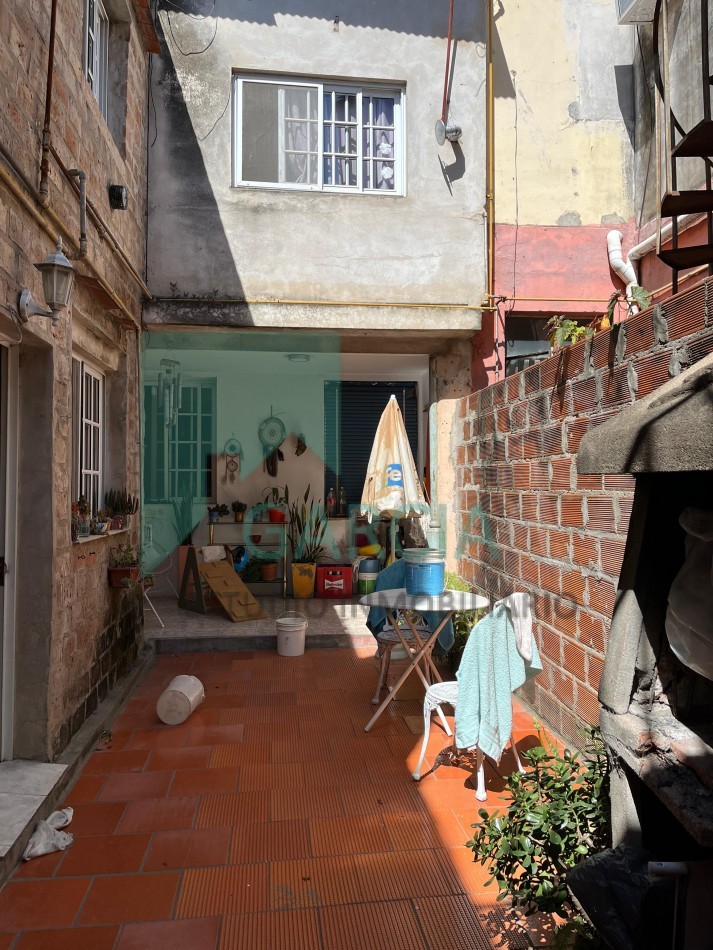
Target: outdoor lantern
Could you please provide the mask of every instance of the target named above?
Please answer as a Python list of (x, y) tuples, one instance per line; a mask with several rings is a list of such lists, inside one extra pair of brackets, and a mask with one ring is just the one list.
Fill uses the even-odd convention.
[(19, 307), (21, 317), (24, 323), (33, 315), (39, 315), (51, 317), (53, 324), (58, 323), (60, 312), (68, 307), (72, 289), (75, 270), (62, 251), (62, 240), (59, 236), (56, 251), (48, 256), (41, 262), (34, 265), (42, 274), (43, 290), (46, 304), (51, 308), (49, 312), (42, 310), (35, 302), (29, 290), (25, 288), (21, 293)]

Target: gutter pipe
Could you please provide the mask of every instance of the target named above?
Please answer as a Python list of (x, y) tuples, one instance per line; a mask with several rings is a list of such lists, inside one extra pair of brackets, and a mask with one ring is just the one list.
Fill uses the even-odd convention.
[[(657, 243), (657, 235), (654, 233), (644, 240), (630, 249), (628, 255), (629, 260), (634, 261), (642, 258), (651, 251), (656, 249)], [(679, 216), (677, 220), (677, 226), (679, 231), (705, 217), (705, 212), (697, 212)], [(671, 235), (673, 229), (671, 221), (661, 228), (661, 240), (663, 244)]]
[(52, 0), (46, 86), (44, 123), (42, 135), (42, 146), (40, 170), (39, 195), (39, 202), (42, 207), (46, 207), (49, 202), (49, 159), (51, 144), (51, 113), (53, 78), (57, 12), (58, 0)]
[(637, 277), (636, 272), (630, 261), (630, 254), (624, 262), (623, 256), (622, 243), (622, 233), (617, 230), (613, 230), (607, 233), (607, 243), (609, 263), (612, 270), (623, 280), (626, 285), (628, 294), (630, 287), (637, 284)]
[(70, 169), (67, 174), (79, 180), (80, 214), (80, 242), (78, 258), (86, 258), (87, 254), (86, 213), (87, 204), (86, 187), (86, 176), (85, 172), (79, 169)]

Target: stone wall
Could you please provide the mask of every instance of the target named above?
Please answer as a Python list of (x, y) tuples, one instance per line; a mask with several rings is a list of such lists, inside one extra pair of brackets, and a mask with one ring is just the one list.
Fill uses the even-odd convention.
[(597, 694), (632, 505), (634, 481), (630, 476), (577, 475), (575, 453), (584, 434), (713, 350), (713, 309), (710, 304), (713, 282), (707, 281), (687, 291), (541, 363), (460, 400), (454, 432), (458, 478), (459, 572), (473, 587), (496, 598), (519, 589), (532, 592), (536, 635), (545, 671), (527, 689), (527, 696), (537, 712), (561, 734), (576, 738), (577, 721), (599, 722)]
[[(72, 355), (88, 361), (105, 374), (107, 446), (105, 456), (105, 487), (124, 487), (136, 494), (140, 485), (138, 359), (142, 298), (140, 285), (127, 263), (140, 275), (145, 267), (146, 103), (148, 59), (133, 0), (112, 0), (107, 6), (111, 18), (109, 114), (105, 120), (83, 73), (83, 3), (58, 3), (51, 116), (52, 145), (58, 155), (49, 159), (48, 202), (38, 195), (52, 0), (11, 0), (0, 7), (0, 142), (7, 154), (0, 155), (0, 300), (0, 337), (8, 365), (8, 405), (17, 415), (17, 492), (10, 481), (9, 511), (16, 511), (17, 551), (7, 550), (9, 584), (15, 597), (15, 652), (14, 757), (49, 759), (55, 756), (135, 657), (143, 639), (140, 592), (110, 592), (105, 574), (111, 548), (121, 541), (139, 543), (138, 524), (125, 534), (73, 546), (70, 535), (70, 503), (74, 499), (72, 430)], [(10, 315), (24, 286), (44, 306), (40, 274), (32, 265), (53, 251), (59, 233), (77, 274), (70, 308), (53, 328), (47, 318), (34, 316), (20, 330)], [(114, 236), (88, 214), (86, 256), (79, 255), (79, 199), (62, 167), (86, 172), (87, 197)], [(128, 211), (109, 208), (108, 184), (126, 184), (129, 196)]]

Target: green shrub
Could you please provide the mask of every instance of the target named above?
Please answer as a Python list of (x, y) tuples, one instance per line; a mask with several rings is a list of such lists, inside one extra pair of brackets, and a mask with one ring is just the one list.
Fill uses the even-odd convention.
[[(454, 643), (448, 656), (451, 668), (454, 673), (458, 669), (465, 645), (473, 627), (483, 614), (485, 610), (477, 610), (473, 611), (460, 611), (455, 613), (453, 617), (454, 637)], [(445, 585), (447, 589), (467, 592), (471, 592), (472, 588), (455, 573), (447, 572), (445, 576)]]
[(566, 884), (566, 872), (590, 855), (610, 847), (611, 828), (609, 790), (609, 762), (598, 729), (590, 728), (585, 748), (580, 752), (565, 751), (561, 754), (549, 740), (545, 739), (538, 724), (538, 735), (542, 744), (523, 753), (522, 757), (532, 769), (523, 774), (515, 771), (507, 781), (512, 800), (506, 814), (479, 809), (480, 822), (473, 825), (475, 833), (467, 844), (481, 864), (488, 864), (493, 875), (487, 883), (496, 882), (499, 889), (498, 900), (509, 897), (513, 905), (527, 915), (541, 911), (571, 918), (570, 930), (578, 923), (577, 912)]

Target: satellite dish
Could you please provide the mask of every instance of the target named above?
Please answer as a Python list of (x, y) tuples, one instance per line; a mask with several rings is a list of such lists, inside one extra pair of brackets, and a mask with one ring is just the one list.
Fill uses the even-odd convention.
[(452, 124), (446, 125), (442, 119), (437, 119), (435, 126), (435, 132), (436, 140), (439, 146), (444, 145), (446, 140), (453, 142), (459, 140), (462, 134), (462, 128), (456, 124)]

